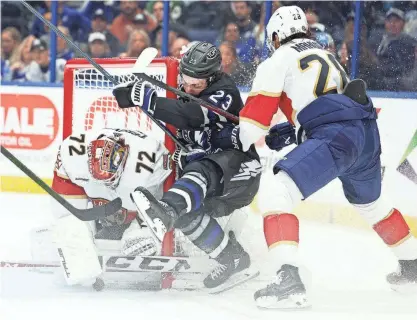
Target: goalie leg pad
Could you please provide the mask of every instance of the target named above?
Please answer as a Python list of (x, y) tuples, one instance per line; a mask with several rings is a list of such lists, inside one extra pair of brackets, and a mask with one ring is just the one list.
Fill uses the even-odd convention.
[(97, 255), (91, 232), (87, 224), (79, 220), (75, 216), (69, 215), (68, 216), (58, 219), (53, 226), (53, 237), (56, 244), (61, 266), (64, 274), (65, 279), (68, 285), (85, 284), (90, 284), (94, 283), (96, 279), (102, 272), (101, 266)]

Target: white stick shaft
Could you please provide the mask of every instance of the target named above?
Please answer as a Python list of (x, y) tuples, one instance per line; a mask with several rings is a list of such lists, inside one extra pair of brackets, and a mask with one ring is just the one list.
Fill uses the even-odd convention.
[(148, 67), (158, 54), (158, 50), (157, 49), (152, 47), (147, 47), (149, 48), (144, 49), (137, 59), (133, 67), (133, 73), (145, 73), (146, 68)]

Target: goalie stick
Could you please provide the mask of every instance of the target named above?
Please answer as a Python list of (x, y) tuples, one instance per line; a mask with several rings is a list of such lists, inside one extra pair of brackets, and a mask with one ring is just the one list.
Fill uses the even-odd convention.
[(99, 206), (88, 209), (79, 209), (70, 204), (70, 203), (52, 189), (41, 179), (5, 148), (6, 147), (1, 146), (1, 153), (10, 161), (22, 171), (45, 191), (70, 212), (76, 217), (80, 220), (85, 221), (92, 221), (97, 219), (104, 218), (117, 212), (122, 208), (122, 202), (120, 198), (115, 199), (102, 206)]
[[(118, 85), (119, 81), (108, 72), (100, 65), (93, 60), (89, 55), (84, 52), (62, 32), (55, 26), (51, 22), (47, 20), (26, 1), (22, 0), (22, 4), (39, 19), (51, 29), (55, 33), (60, 37), (72, 48), (76, 51), (84, 58), (97, 70), (108, 80), (112, 82), (114, 85)], [(144, 110), (142, 110), (152, 121), (156, 123), (158, 127), (162, 130), (184, 151), (188, 151), (184, 144), (169, 130), (166, 126), (156, 119), (150, 114)], [(139, 62), (135, 62), (134, 71), (137, 70), (136, 72), (143, 72), (148, 64), (149, 65), (152, 60), (155, 56), (149, 61), (148, 57), (155, 52), (156, 48), (148, 48), (152, 50), (145, 53), (146, 57)], [(142, 54), (138, 57), (138, 61), (139, 60)], [(147, 65), (145, 65), (143, 64), (148, 61)], [(136, 73), (141, 75), (145, 73)], [(144, 52), (147, 50), (145, 48)]]

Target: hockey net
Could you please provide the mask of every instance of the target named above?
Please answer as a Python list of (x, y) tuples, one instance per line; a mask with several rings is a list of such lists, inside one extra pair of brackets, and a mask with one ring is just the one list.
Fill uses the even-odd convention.
[[(67, 62), (64, 73), (64, 122), (63, 133), (64, 139), (72, 133), (99, 129), (103, 127), (137, 129), (164, 142), (171, 154), (175, 149), (175, 145), (165, 133), (149, 118), (138, 108), (131, 108), (123, 109), (119, 108), (115, 99), (112, 94), (113, 84), (100, 73), (85, 59), (73, 59)], [(200, 256), (204, 254), (184, 237), (180, 231), (167, 233), (163, 243), (162, 255), (171, 256)], [(171, 58), (154, 59), (147, 69), (146, 73), (173, 87), (177, 87), (178, 71), (178, 60)], [(129, 72), (136, 60), (128, 58), (110, 58), (94, 60), (121, 83), (132, 80), (136, 77)], [(176, 98), (175, 94), (158, 88), (158, 96)], [(165, 190), (171, 186), (175, 178), (173, 173), (167, 180), (164, 185)], [(230, 223), (229, 218), (219, 218), (219, 222), (224, 227)], [(169, 127), (174, 133), (176, 128)]]

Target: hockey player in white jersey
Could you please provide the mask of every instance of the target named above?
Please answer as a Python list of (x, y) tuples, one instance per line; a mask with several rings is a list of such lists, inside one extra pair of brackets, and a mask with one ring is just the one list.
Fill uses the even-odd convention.
[(63, 141), (57, 156), (52, 187), (57, 192), (70, 200), (77, 208), (86, 208), (89, 202), (94, 206), (108, 202), (118, 197), (122, 198), (123, 208), (115, 214), (90, 225), (75, 218), (60, 206), (54, 206), (53, 212), (57, 219), (53, 231), (55, 240), (67, 283), (71, 285), (76, 284), (91, 284), (100, 275), (101, 269), (94, 242), (101, 240), (114, 240), (121, 241), (121, 252), (117, 255), (152, 255), (160, 253), (160, 245), (156, 243), (150, 235), (148, 228), (143, 226), (136, 213), (136, 208), (130, 198), (130, 193), (136, 188), (138, 184), (150, 189), (153, 194), (159, 198), (162, 194), (163, 183), (171, 171), (169, 167), (169, 153), (163, 144), (141, 132), (121, 129), (103, 129), (95, 132), (89, 132), (70, 136)]
[[(322, 49), (319, 44), (309, 38), (308, 24), (304, 13), (298, 6), (285, 6), (274, 12), (267, 26), (267, 37), (273, 51), (272, 56), (259, 65), (251, 92), (244, 107), (240, 112), (240, 127), (239, 138), (245, 151), (262, 136), (268, 133), (265, 140), (271, 149), (280, 150), (290, 143), (299, 142), (297, 146), (274, 165), (273, 185), (269, 185), (258, 193), (258, 205), (264, 217), (264, 235), (271, 254), (278, 256), (276, 280), (266, 287), (256, 292), (254, 297), (258, 306), (270, 308), (301, 308), (309, 305), (305, 287), (298, 271), (299, 264), (297, 252), (299, 240), (299, 221), (293, 213), (295, 206), (336, 178), (340, 178), (346, 198), (392, 250), (399, 261), (401, 271), (388, 275), (387, 280), (392, 286), (417, 285), (417, 239), (413, 237), (407, 224), (402, 215), (381, 193), (381, 165), (380, 158), (381, 148), (377, 122), (377, 114), (371, 100), (367, 97), (365, 83), (361, 80), (355, 80), (349, 83), (345, 73), (332, 54)], [(289, 121), (270, 128), (270, 124), (279, 107)]]

